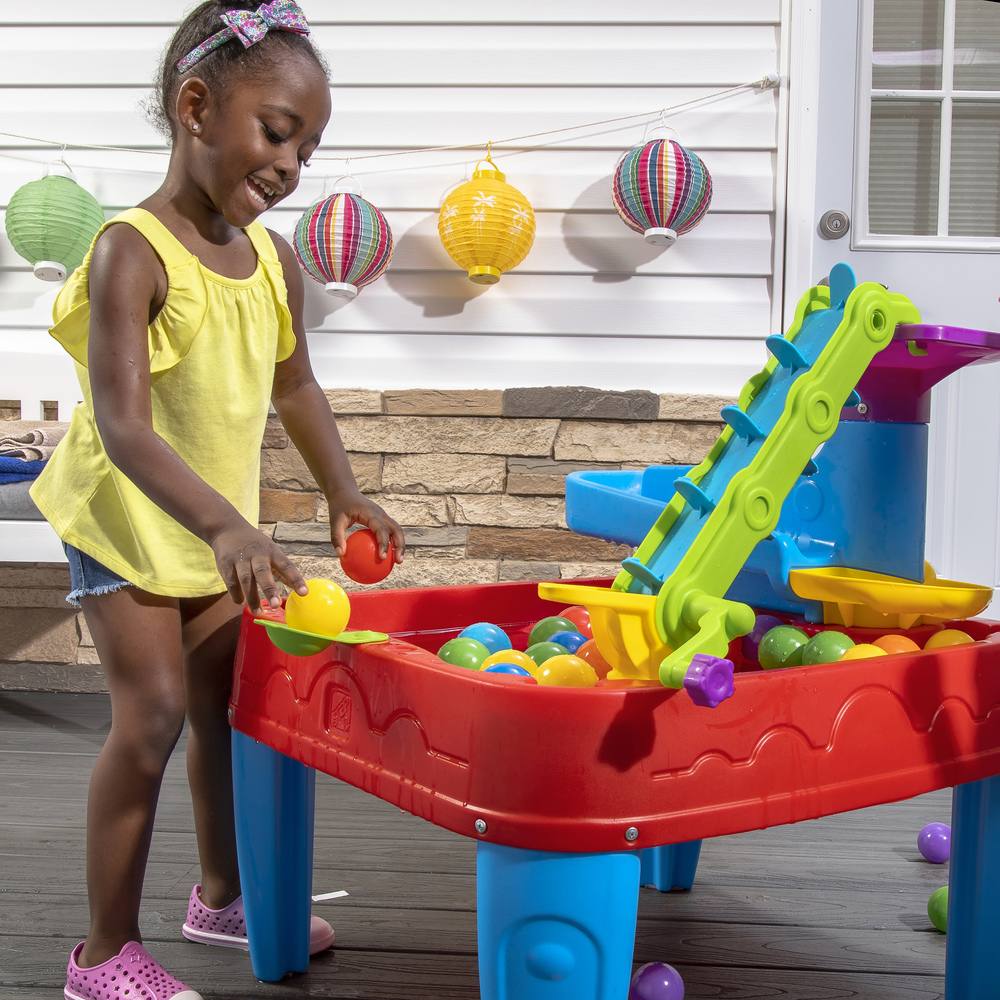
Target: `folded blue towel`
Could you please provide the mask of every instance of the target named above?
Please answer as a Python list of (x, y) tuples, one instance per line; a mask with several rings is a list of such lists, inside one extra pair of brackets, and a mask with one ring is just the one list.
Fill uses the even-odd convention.
[(46, 461), (28, 461), (10, 457), (0, 456), (0, 483), (20, 482), (36, 478), (46, 465)]

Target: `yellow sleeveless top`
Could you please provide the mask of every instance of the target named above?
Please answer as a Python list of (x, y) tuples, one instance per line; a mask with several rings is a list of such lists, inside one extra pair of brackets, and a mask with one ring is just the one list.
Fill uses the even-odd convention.
[[(289, 357), (295, 344), (282, 269), (275, 247), (262, 224), (254, 222), (245, 230), (257, 254), (257, 269), (249, 279), (231, 279), (208, 270), (148, 211), (130, 208), (104, 225), (128, 223), (141, 233), (157, 253), (167, 274), (168, 290), (162, 309), (148, 330), (153, 427), (202, 479), (227, 499), (252, 524), (258, 524), (260, 451), (271, 395), (275, 362)], [(56, 297), (51, 335), (73, 356), (84, 399), (74, 410), (68, 432), (30, 491), (33, 499), (62, 540), (78, 548), (140, 588), (156, 594), (178, 597), (204, 596), (225, 591), (211, 548), (163, 511), (109, 461), (96, 426), (87, 365), (90, 313), (88, 282), (93, 248)]]

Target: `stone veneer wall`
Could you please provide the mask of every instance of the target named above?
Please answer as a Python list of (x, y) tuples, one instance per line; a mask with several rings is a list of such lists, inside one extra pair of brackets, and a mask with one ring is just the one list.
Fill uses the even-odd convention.
[[(493, 390), (331, 390), (327, 393), (361, 489), (374, 499), (406, 529), (407, 560), (380, 586), (396, 588), (538, 579), (570, 579), (613, 575), (631, 549), (569, 532), (564, 519), (564, 479), (576, 470), (641, 468), (653, 464), (697, 464), (708, 451), (723, 426), (718, 411), (731, 400), (716, 397), (654, 394), (646, 391), (612, 392), (576, 387)], [(100, 666), (82, 615), (65, 605), (69, 571), (61, 564), (0, 563), (0, 690), (103, 690)], [(275, 417), (269, 421), (261, 456), (261, 521), (307, 576), (337, 579), (348, 589), (359, 589), (342, 574), (330, 543), (327, 507), (304, 463)]]

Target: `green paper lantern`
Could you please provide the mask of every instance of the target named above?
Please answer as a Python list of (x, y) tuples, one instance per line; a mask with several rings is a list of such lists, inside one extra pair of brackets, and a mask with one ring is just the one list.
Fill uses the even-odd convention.
[(5, 222), (7, 235), (15, 251), (33, 265), (35, 277), (49, 281), (60, 281), (81, 264), (105, 219), (103, 210), (95, 198), (70, 177), (51, 174), (41, 179), (25, 184), (14, 193), (8, 205)]

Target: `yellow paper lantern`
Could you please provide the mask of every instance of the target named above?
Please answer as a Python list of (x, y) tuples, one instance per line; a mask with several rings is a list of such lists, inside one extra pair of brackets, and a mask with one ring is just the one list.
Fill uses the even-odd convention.
[(468, 272), (469, 279), (478, 284), (493, 284), (499, 281), (501, 274), (522, 262), (532, 246), (535, 232), (535, 218), (531, 206), (523, 194), (506, 182), (506, 177), (496, 166), (487, 154), (473, 173), (472, 180), (457, 187), (448, 195), (439, 213), (438, 228), (442, 244), (452, 259)]

